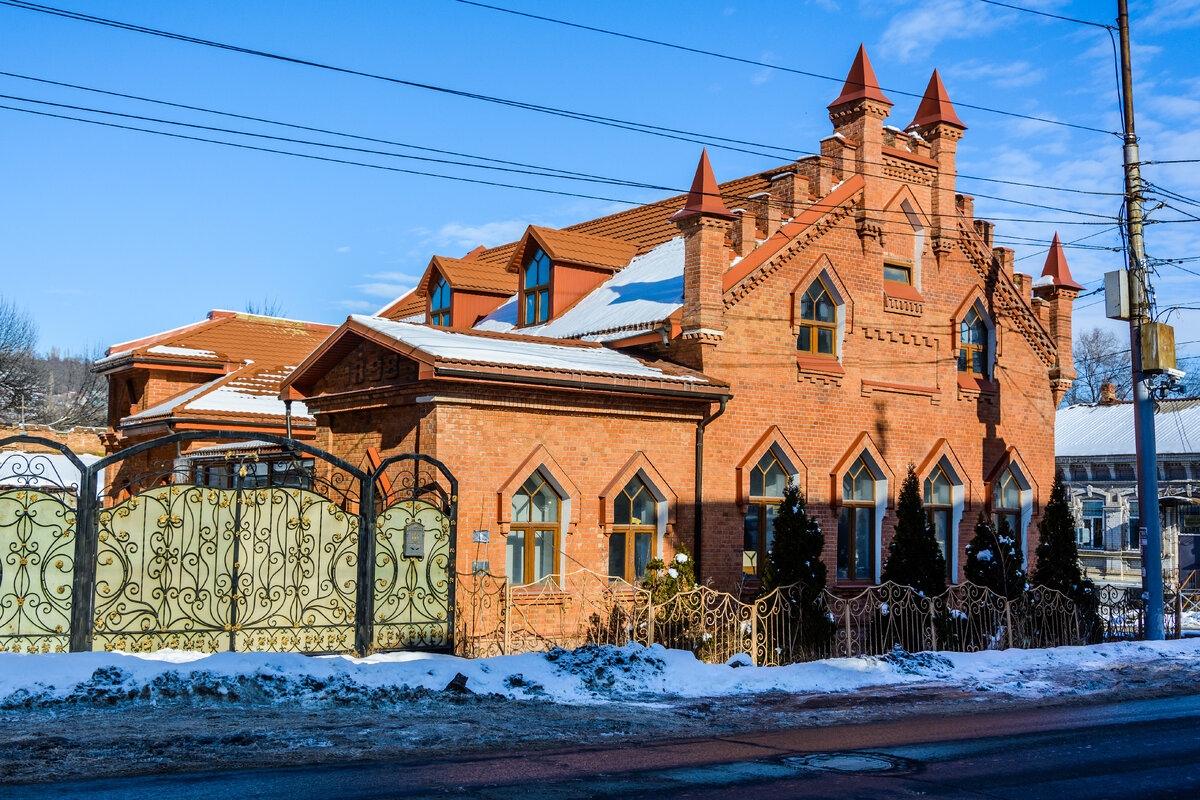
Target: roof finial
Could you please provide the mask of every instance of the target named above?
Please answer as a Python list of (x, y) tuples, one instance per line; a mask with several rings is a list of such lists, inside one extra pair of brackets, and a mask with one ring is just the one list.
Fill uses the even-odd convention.
[(853, 101), (863, 99), (868, 99), (892, 105), (891, 101), (885, 96), (880, 88), (864, 46), (861, 43), (839, 97), (827, 107), (831, 109), (836, 106)]
[(722, 199), (720, 189), (715, 177), (705, 149), (704, 148), (684, 208), (674, 214), (670, 219), (675, 220), (695, 214), (702, 214), (733, 219), (733, 216), (726, 207)]
[(945, 123), (965, 130), (966, 128), (956, 114), (938, 72), (935, 68), (918, 108), (915, 117), (908, 127), (927, 126), (939, 123)]
[(1042, 273), (1042, 277), (1051, 277), (1056, 287), (1066, 288), (1080, 291), (1085, 288), (1073, 280), (1065, 256), (1058, 234), (1055, 232)]

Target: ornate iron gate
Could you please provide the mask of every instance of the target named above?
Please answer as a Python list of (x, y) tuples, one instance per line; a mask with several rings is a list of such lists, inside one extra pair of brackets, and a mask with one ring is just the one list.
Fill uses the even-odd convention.
[[(457, 482), (442, 463), (421, 454), (396, 456), (370, 474), (303, 442), (260, 434), (254, 439), (279, 447), (268, 463), (234, 441), (206, 473), (186, 458), (151, 464), (146, 459), (164, 447), (195, 439), (246, 440), (246, 432), (184, 432), (140, 444), (86, 466), (63, 446), (33, 437), (11, 437), (0, 445), (27, 443), (47, 446), (68, 458), (80, 477), (73, 484), (36, 467), (38, 455), (0, 452), (0, 459), (23, 459), (28, 463), (7, 466), (7, 488), (0, 487), (0, 649), (27, 652), (104, 649), (148, 651), (166, 647), (207, 652), (222, 650), (327, 653), (420, 648), (452, 648)], [(393, 491), (386, 472), (404, 466)]]

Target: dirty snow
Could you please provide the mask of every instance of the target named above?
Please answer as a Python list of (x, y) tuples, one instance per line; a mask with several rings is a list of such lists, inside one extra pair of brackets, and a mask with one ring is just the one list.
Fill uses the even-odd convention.
[[(658, 646), (591, 647), (469, 660), (448, 655), (410, 652), (373, 655), (362, 659), (347, 656), (311, 657), (293, 654), (199, 654), (168, 650), (142, 655), (114, 653), (40, 654), (0, 654), (0, 708), (11, 709), (79, 703), (140, 703), (182, 697), (296, 702), (365, 699), (394, 699), (443, 691), (457, 674), (466, 675), (468, 691), (480, 695), (586, 705), (616, 701), (711, 697), (778, 692), (796, 694), (858, 691), (867, 688), (935, 680), (1023, 694), (1053, 691), (1056, 682), (1067, 685), (1086, 672), (1122, 664), (1168, 660), (1180, 665), (1200, 667), (1200, 639), (1123, 643), (1050, 649), (924, 654), (893, 653), (883, 657), (842, 658), (778, 667), (752, 667), (744, 654), (725, 664), (705, 664), (688, 651), (668, 650)], [(1043, 675), (1042, 683), (1030, 689), (1026, 684), (1032, 671)]]

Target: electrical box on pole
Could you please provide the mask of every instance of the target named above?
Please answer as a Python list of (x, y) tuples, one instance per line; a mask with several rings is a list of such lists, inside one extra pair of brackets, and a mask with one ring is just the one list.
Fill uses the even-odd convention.
[(1147, 322), (1142, 324), (1141, 331), (1141, 350), (1142, 372), (1148, 374), (1165, 374), (1176, 369), (1175, 344), (1174, 332), (1172, 326), (1166, 324), (1154, 322)]
[(1105, 291), (1106, 318), (1128, 321), (1131, 317), (1131, 307), (1129, 291), (1129, 271), (1123, 269), (1106, 273), (1104, 277)]

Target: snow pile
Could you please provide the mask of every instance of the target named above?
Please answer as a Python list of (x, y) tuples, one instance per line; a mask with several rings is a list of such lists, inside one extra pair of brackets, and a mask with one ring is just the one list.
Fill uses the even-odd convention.
[(0, 708), (10, 709), (72, 704), (106, 705), (181, 700), (200, 702), (298, 703), (393, 702), (455, 694), (447, 688), (461, 673), (466, 679), (466, 693), (521, 700), (533, 699), (573, 704), (693, 698), (774, 692), (796, 693), (851, 692), (872, 687), (935, 682), (961, 684), (975, 689), (1029, 695), (1066, 693), (1078, 675), (1134, 663), (1161, 662), (1200, 666), (1200, 639), (1153, 643), (1135, 642), (1084, 647), (968, 653), (892, 653), (884, 656), (834, 659), (779, 667), (753, 667), (743, 654), (724, 664), (704, 664), (690, 652), (637, 645), (601, 646), (471, 660), (446, 655), (410, 652), (374, 655), (363, 659), (344, 656), (314, 658), (295, 654), (195, 654), (168, 650), (146, 655), (111, 653), (45, 654), (0, 654)]

